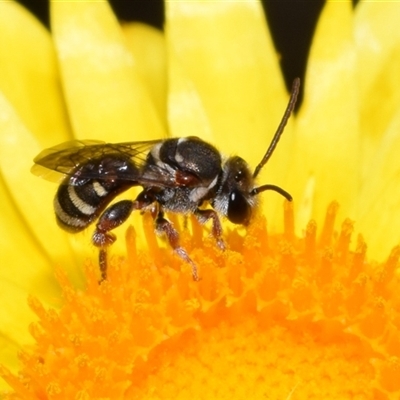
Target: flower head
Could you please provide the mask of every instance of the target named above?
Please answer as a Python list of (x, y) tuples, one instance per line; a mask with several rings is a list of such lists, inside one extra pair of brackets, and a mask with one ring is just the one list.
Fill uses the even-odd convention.
[[(0, 105), (0, 149), (2, 224), (9, 235), (3, 235), (1, 339), (2, 376), (13, 391), (8, 398), (245, 398), (393, 398), (398, 395), (399, 323), (397, 285), (399, 249), (389, 250), (396, 241), (397, 214), (391, 212), (398, 198), (395, 178), (398, 168), (395, 161), (398, 84), (395, 69), (400, 38), (394, 34), (387, 38), (388, 24), (395, 28), (400, 9), (396, 3), (360, 3), (354, 12), (348, 3), (328, 2), (320, 19), (310, 57), (305, 89), (305, 102), (295, 119), (290, 121), (276, 153), (259, 179), (287, 187), (295, 199), (294, 207), (270, 195), (261, 202), (258, 215), (247, 229), (223, 225), (227, 250), (222, 252), (194, 219), (186, 222), (171, 216), (181, 235), (182, 244), (200, 267), (201, 282), (192, 282), (190, 267), (155, 239), (150, 215), (133, 215), (133, 227), (119, 229), (107, 281), (98, 284), (98, 272), (92, 252), (87, 235), (73, 242), (56, 227), (49, 209), (55, 186), (28, 175), (31, 159), (44, 147), (73, 138), (91, 138), (119, 142), (163, 137), (168, 130), (175, 136), (197, 135), (215, 144), (228, 154), (238, 153), (255, 167), (265, 151), (266, 133), (275, 131), (288, 98), (258, 2), (167, 2), (166, 36), (142, 25), (120, 26), (105, 2), (51, 2), (52, 37), (15, 3), (1, 4), (0, 34), (21, 51), (3, 52)], [(353, 222), (339, 215), (356, 218), (371, 248), (370, 255), (384, 260), (381, 264), (367, 261), (365, 240), (359, 235), (353, 246)], [(24, 25), (23, 35), (14, 35), (16, 25)], [(32, 77), (41, 77), (40, 91)], [(30, 63), (17, 57), (29, 53)], [(371, 68), (362, 68), (367, 59)]]

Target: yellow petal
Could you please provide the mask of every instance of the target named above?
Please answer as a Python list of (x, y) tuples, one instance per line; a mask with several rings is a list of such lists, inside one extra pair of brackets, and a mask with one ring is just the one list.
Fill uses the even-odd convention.
[[(213, 137), (220, 150), (227, 155), (238, 154), (254, 168), (263, 156), (282, 117), (288, 98), (279, 69), (278, 59), (268, 32), (260, 3), (256, 1), (234, 2), (203, 2), (193, 1), (177, 2), (166, 2), (167, 25), (166, 29), (168, 53), (171, 58), (170, 69), (170, 109), (169, 116), (173, 130), (172, 134), (179, 136), (202, 133), (198, 125), (203, 124), (206, 140)], [(287, 173), (287, 158), (293, 145), (289, 126), (270, 164), (266, 169), (268, 174), (268, 182), (284, 186)], [(265, 203), (273, 209), (281, 205), (281, 197), (272, 195)], [(266, 183), (266, 174), (260, 176), (260, 182)]]
[[(1, 176), (0, 177), (1, 219), (1, 229), (0, 242), (1, 254), (0, 283), (0, 301), (2, 305), (0, 312), (0, 363), (8, 366), (12, 371), (16, 371), (19, 366), (17, 355), (21, 348), (31, 343), (32, 339), (27, 328), (34, 319), (34, 315), (29, 308), (26, 300), (29, 292), (48, 304), (56, 305), (55, 299), (60, 299), (59, 286), (54, 277), (54, 272), (50, 261), (46, 256), (37, 240), (27, 226), (20, 213), (13, 202)], [(0, 390), (7, 388), (0, 379)]]
[[(79, 279), (75, 270), (75, 260), (68, 241), (65, 235), (56, 225), (52, 206), (52, 201), (56, 188), (54, 184), (37, 178), (30, 171), (33, 159), (41, 149), (37, 139), (27, 130), (18, 117), (15, 111), (0, 92), (0, 108), (1, 112), (0, 125), (0, 170), (4, 179), (6, 186), (19, 210), (40, 246), (40, 251), (52, 260), (61, 260), (70, 268), (74, 280)], [(15, 237), (13, 237), (16, 252), (21, 251), (17, 248), (19, 231), (15, 229)], [(8, 215), (2, 215), (2, 219), (6, 220)]]
[(305, 85), (304, 103), (298, 115), (296, 129), (296, 152), (291, 175), (291, 187), (295, 188), (293, 194), (299, 210), (297, 226), (301, 229), (310, 218), (322, 219), (326, 207), (332, 200), (332, 195), (340, 203), (342, 212), (347, 216), (354, 217), (352, 206), (357, 189), (360, 160), (359, 151), (358, 107), (355, 53), (353, 45), (353, 34), (352, 30), (353, 16), (350, 2), (327, 2), (321, 16), (315, 34), (310, 54)]
[(215, 137), (202, 99), (196, 88), (195, 84), (185, 73), (185, 69), (180, 63), (179, 58), (170, 50), (168, 54), (169, 64), (169, 81), (170, 89), (168, 95), (168, 118), (171, 135), (176, 137), (193, 136), (201, 137), (202, 139), (211, 143), (215, 142)]
[(400, 187), (399, 183), (400, 169), (399, 157), (400, 151), (400, 110), (398, 110), (396, 115), (391, 119), (390, 124), (384, 133), (384, 138), (373, 160), (374, 172), (369, 175), (360, 192), (358, 208), (357, 227), (369, 243), (369, 252), (370, 256), (376, 259), (381, 259), (386, 256), (391, 248), (395, 245), (400, 242), (400, 235), (399, 231), (400, 221)]
[(398, 27), (400, 15), (400, 2), (373, 2), (363, 1), (357, 6), (355, 15), (354, 28), (358, 68), (357, 78), (360, 86), (360, 127), (363, 142), (362, 155), (364, 179), (368, 180), (371, 173), (375, 171), (375, 166), (371, 160), (382, 141), (392, 121), (394, 114), (398, 111), (400, 102), (400, 31)]
[[(2, 218), (1, 220), (2, 234), (0, 238), (1, 250), (1, 258), (0, 281), (3, 282), (7, 281), (9, 284), (22, 289), (48, 301), (54, 296), (58, 294), (58, 285), (55, 280), (50, 260), (46, 255), (38, 241), (29, 229), (12, 199), (9, 192), (6, 187), (2, 178), (0, 176), (0, 187)], [(6, 308), (2, 308), (3, 313)]]
[(260, 4), (256, 1), (236, 2), (192, 2), (167, 2), (167, 38), (168, 50), (178, 58), (187, 75), (195, 84), (211, 122), (215, 140), (228, 154), (239, 152), (248, 160), (258, 162), (283, 113), (287, 97), (279, 70), (277, 58), (267, 31)]
[(107, 2), (98, 2), (76, 1), (72, 2), (51, 1), (51, 19), (66, 99), (70, 113), (75, 136), (79, 138), (93, 138), (116, 142), (142, 140), (162, 137), (165, 133), (141, 78), (132, 54), (128, 49), (120, 27)]
[(44, 148), (69, 139), (70, 135), (67, 115), (62, 97), (54, 48), (49, 34), (45, 29), (35, 18), (16, 2), (8, 1), (0, 3), (0, 35), (1, 39), (0, 54), (0, 88), (18, 112), (28, 129), (35, 134)]
[(400, 236), (398, 232), (400, 203), (399, 178), (400, 170), (398, 161), (400, 149), (399, 133), (400, 129), (400, 76), (398, 72), (400, 68), (400, 33), (398, 27), (400, 12), (400, 4), (395, 2), (361, 2), (356, 10), (355, 21), (355, 38), (357, 47), (358, 65), (358, 76), (360, 87), (360, 115), (362, 138), (363, 173), (361, 189), (358, 197), (357, 208), (357, 226), (370, 243), (369, 251), (373, 258), (382, 258), (394, 244), (398, 243)]
[(125, 36), (127, 42), (127, 46), (132, 53), (134, 58), (136, 67), (148, 90), (149, 95), (157, 111), (157, 114), (166, 128), (166, 105), (167, 91), (166, 56), (165, 39), (163, 33), (159, 30), (147, 25), (140, 23), (128, 23), (122, 25), (122, 30)]

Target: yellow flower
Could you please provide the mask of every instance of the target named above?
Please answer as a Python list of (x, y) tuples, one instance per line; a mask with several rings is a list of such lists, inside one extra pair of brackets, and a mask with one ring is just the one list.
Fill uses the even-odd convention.
[[(397, 28), (400, 6), (396, 3), (361, 2), (354, 12), (349, 2), (328, 2), (321, 16), (309, 59), (303, 104), (297, 116), (290, 120), (276, 153), (260, 177), (260, 182), (275, 182), (289, 191), (295, 199), (294, 205), (284, 204), (278, 196), (263, 194), (259, 213), (247, 230), (224, 225), (228, 250), (222, 252), (195, 221), (189, 220), (190, 229), (180, 228), (182, 244), (200, 267), (201, 282), (192, 282), (190, 268), (155, 239), (150, 216), (132, 216), (132, 226), (119, 229), (107, 280), (99, 286), (97, 265), (92, 247), (88, 245), (90, 232), (74, 240), (56, 228), (50, 206), (56, 187), (29, 174), (32, 158), (44, 148), (73, 138), (92, 138), (116, 142), (160, 138), (169, 133), (178, 136), (197, 135), (215, 144), (227, 154), (239, 152), (254, 167), (263, 154), (285, 108), (287, 97), (274, 50), (257, 1), (239, 2), (167, 1), (166, 36), (139, 24), (120, 26), (105, 2), (51, 2), (52, 37), (18, 4), (10, 2), (0, 4), (0, 60), (1, 276), (0, 349), (1, 371), (9, 399), (238, 398), (332, 398), (393, 399), (399, 397), (399, 248), (389, 251), (398, 241), (398, 163), (400, 35)], [(363, 233), (352, 244), (353, 224)], [(376, 258), (384, 263), (367, 262)]]

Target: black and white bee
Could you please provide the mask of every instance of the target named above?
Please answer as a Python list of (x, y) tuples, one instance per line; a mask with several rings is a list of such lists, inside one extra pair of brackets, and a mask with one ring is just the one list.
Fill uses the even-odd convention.
[[(192, 213), (202, 224), (212, 219), (212, 234), (215, 238), (219, 247), (223, 249), (222, 229), (219, 214), (233, 223), (247, 225), (251, 218), (258, 194), (266, 190), (276, 191), (291, 202), (292, 196), (280, 187), (269, 184), (255, 186), (255, 179), (274, 151), (297, 100), (301, 80), (295, 79), (288, 105), (280, 124), (264, 156), (252, 173), (247, 162), (237, 155), (224, 159), (215, 147), (197, 137), (174, 138), (150, 141), (121, 143), (113, 144), (90, 140), (69, 142), (44, 150), (34, 160), (33, 173), (46, 178), (50, 170), (60, 173), (62, 180), (54, 200), (54, 209), (57, 221), (61, 228), (72, 233), (80, 232), (96, 221), (96, 227), (92, 237), (92, 243), (99, 248), (99, 262), (102, 280), (107, 278), (107, 248), (117, 239), (111, 231), (125, 222), (134, 210), (149, 211), (154, 218), (156, 232), (165, 234), (173, 250), (184, 260), (191, 265), (193, 278), (198, 281), (197, 266), (191, 259), (185, 249), (180, 246), (178, 233), (171, 222), (165, 218), (165, 211), (187, 215)], [(135, 200), (121, 200), (109, 205), (114, 198), (133, 186), (141, 186), (142, 190)], [(207, 203), (213, 208), (203, 208)]]

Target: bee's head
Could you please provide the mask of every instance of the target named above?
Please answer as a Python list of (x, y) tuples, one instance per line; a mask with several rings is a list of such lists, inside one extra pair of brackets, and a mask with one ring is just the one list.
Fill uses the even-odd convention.
[(248, 165), (242, 158), (235, 156), (226, 160), (223, 166), (222, 175), (218, 187), (217, 192), (211, 203), (214, 208), (220, 213), (229, 219), (232, 223), (245, 225), (249, 222), (255, 202), (254, 196), (251, 193), (254, 185), (252, 175)]
[(223, 166), (222, 173), (215, 197), (212, 199), (211, 204), (217, 211), (229, 219), (231, 223), (246, 225), (248, 224), (252, 215), (252, 211), (256, 204), (256, 195), (266, 190), (273, 190), (279, 193), (291, 202), (292, 198), (291, 195), (281, 188), (277, 186), (268, 184), (257, 187), (255, 187), (255, 178), (248, 165), (241, 157), (235, 156), (227, 159)]

